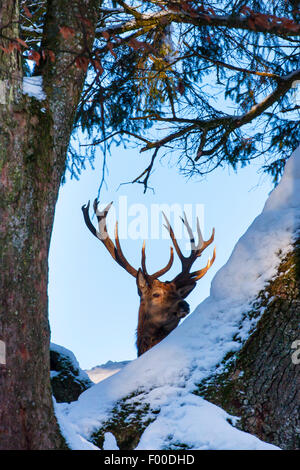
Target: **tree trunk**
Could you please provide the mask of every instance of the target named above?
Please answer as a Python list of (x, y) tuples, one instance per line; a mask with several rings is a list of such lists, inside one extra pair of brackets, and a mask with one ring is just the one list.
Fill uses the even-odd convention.
[(0, 336), (6, 345), (6, 363), (1, 372), (0, 401), (0, 449), (23, 449), (61, 447), (61, 442), (53, 413), (49, 379), (49, 330), (47, 310), (48, 304), (47, 292), (48, 276), (48, 253), (56, 199), (61, 175), (58, 169), (51, 171), (50, 159), (52, 155), (53, 141), (47, 135), (51, 135), (52, 125), (38, 108), (15, 111), (12, 106), (10, 110), (3, 110), (6, 116), (1, 113), (2, 130), (0, 144), (2, 150), (3, 164), (1, 176), (1, 325)]
[[(66, 73), (66, 64), (72, 60), (62, 53), (64, 38), (59, 33), (57, 24), (75, 26), (77, 12), (75, 7), (70, 8), (69, 1), (52, 0), (48, 5), (45, 21), (43, 43), (55, 53), (56, 63), (47, 60), (38, 71), (43, 77), (47, 98), (41, 102), (35, 98), (22, 94), (22, 72), (18, 51), (8, 54), (0, 52), (2, 94), (0, 98), (0, 253), (1, 266), (0, 279), (0, 339), (5, 347), (0, 366), (0, 449), (57, 449), (66, 448), (54, 415), (50, 382), (49, 332), (47, 287), (48, 281), (48, 253), (58, 191), (65, 167), (65, 161), (74, 118), (85, 76), (83, 71), (71, 66)], [(13, 2), (0, 2), (1, 24), (10, 23), (8, 37), (18, 37), (19, 6), (17, 1)], [(86, 17), (90, 19), (95, 28), (99, 1), (84, 1)], [(75, 37), (72, 46), (77, 51), (83, 38)], [(93, 42), (93, 29), (88, 38), (89, 44)]]
[(253, 318), (263, 313), (255, 329), (238, 353), (224, 359), (225, 372), (221, 374), (210, 377), (199, 385), (198, 393), (205, 398), (220, 406), (231, 414), (240, 417), (238, 427), (257, 436), (264, 441), (274, 444), (283, 449), (300, 449), (299, 433), (300, 423), (300, 366), (296, 351), (292, 349), (300, 342), (299, 330), (300, 314), (300, 238), (293, 249), (281, 262), (276, 277), (268, 283), (266, 287), (259, 295), (254, 309), (244, 317)]

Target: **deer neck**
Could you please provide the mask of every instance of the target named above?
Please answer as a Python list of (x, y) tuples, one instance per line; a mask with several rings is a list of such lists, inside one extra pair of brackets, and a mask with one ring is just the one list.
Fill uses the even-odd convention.
[(159, 328), (152, 320), (151, 322), (151, 317), (145, 306), (142, 301), (139, 310), (138, 324), (137, 331), (137, 339), (136, 343), (138, 351), (138, 356), (139, 356), (158, 343), (168, 335), (169, 331), (166, 331), (163, 326), (160, 325)]

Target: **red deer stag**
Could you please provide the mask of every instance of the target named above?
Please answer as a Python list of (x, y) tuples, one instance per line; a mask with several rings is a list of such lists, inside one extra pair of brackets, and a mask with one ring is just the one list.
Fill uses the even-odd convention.
[(145, 241), (142, 248), (141, 267), (137, 270), (129, 264), (122, 251), (119, 240), (117, 222), (115, 228), (115, 245), (108, 235), (106, 224), (106, 218), (112, 202), (101, 212), (98, 209), (98, 203), (97, 198), (94, 202), (94, 211), (98, 220), (99, 231), (96, 230), (89, 217), (89, 210), (90, 202), (82, 207), (85, 222), (90, 232), (103, 243), (115, 261), (136, 279), (140, 301), (137, 332), (137, 348), (139, 356), (154, 346), (167, 336), (189, 312), (189, 306), (185, 299), (194, 288), (198, 280), (203, 277), (215, 260), (215, 248), (212, 257), (205, 267), (194, 272), (190, 272), (193, 263), (214, 240), (214, 228), (209, 240), (203, 242), (198, 219), (197, 220), (198, 244), (196, 245), (192, 231), (185, 215), (182, 220), (188, 232), (191, 245), (191, 253), (187, 258), (182, 254), (171, 226), (165, 214), (163, 214), (166, 221), (165, 226), (168, 230), (175, 249), (180, 259), (182, 266), (181, 272), (171, 281), (162, 282), (157, 279), (168, 271), (173, 263), (173, 247), (170, 248), (170, 259), (166, 266), (150, 276), (146, 269)]

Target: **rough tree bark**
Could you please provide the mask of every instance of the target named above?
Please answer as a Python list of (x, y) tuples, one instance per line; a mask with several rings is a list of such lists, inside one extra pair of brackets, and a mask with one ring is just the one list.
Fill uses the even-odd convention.
[[(59, 449), (67, 447), (60, 433), (53, 410), (49, 368), (49, 335), (47, 287), (48, 281), (48, 254), (56, 201), (61, 180), (65, 167), (65, 161), (75, 113), (85, 78), (85, 71), (74, 66), (69, 67), (70, 55), (60, 51), (66, 50), (81, 51), (84, 40), (91, 46), (101, 0), (87, 0), (80, 2), (84, 12), (78, 10), (76, 5), (64, 0), (52, 0), (47, 3), (42, 48), (53, 51), (56, 61), (52, 62), (50, 57), (42, 63), (37, 73), (42, 75), (46, 99), (42, 101), (22, 94), (22, 69), (18, 50), (8, 54), (0, 50), (0, 78), (1, 82), (0, 113), (0, 339), (6, 346), (6, 361), (0, 364), (0, 449)], [(0, 1), (0, 20), (2, 25), (8, 25), (5, 29), (6, 37), (19, 37), (19, 1)], [(90, 22), (86, 38), (79, 30), (72, 40), (67, 42), (59, 31), (59, 26), (67, 25), (76, 29), (78, 17), (84, 15)], [(2, 46), (8, 45), (4, 39)]]
[(295, 244), (294, 250), (281, 260), (276, 277), (268, 283), (263, 291), (259, 294), (253, 310), (244, 315), (253, 318), (263, 314), (259, 320), (255, 329), (238, 353), (224, 359), (225, 365), (225, 372), (219, 375), (215, 374), (200, 384), (197, 393), (212, 402), (220, 406), (231, 414), (240, 417), (237, 426), (241, 429), (257, 436), (261, 439), (276, 445), (283, 449), (300, 449), (299, 435), (300, 419), (300, 363), (293, 361), (292, 345), (300, 340), (299, 330), (300, 314), (300, 237)]

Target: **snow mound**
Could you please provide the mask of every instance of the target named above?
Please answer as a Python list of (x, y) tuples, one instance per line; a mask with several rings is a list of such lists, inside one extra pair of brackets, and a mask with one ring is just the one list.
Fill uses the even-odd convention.
[[(157, 449), (176, 448), (177, 443), (183, 443), (191, 449), (275, 449), (275, 446), (262, 442), (257, 438), (234, 427), (235, 418), (228, 415), (225, 411), (194, 394), (196, 384), (210, 375), (228, 352), (239, 350), (241, 344), (232, 338), (246, 339), (253, 324), (250, 320), (245, 321), (240, 329), (243, 314), (249, 310), (258, 293), (275, 274), (279, 259), (278, 254), (283, 248), (288, 251), (294, 240), (295, 234), (300, 226), (300, 149), (298, 148), (288, 161), (281, 182), (271, 193), (262, 212), (254, 221), (236, 245), (230, 258), (224, 267), (217, 273), (212, 282), (210, 296), (200, 304), (188, 318), (163, 341), (139, 358), (131, 362), (116, 374), (95, 385), (83, 393), (78, 400), (65, 407), (62, 413), (73, 433), (88, 441), (93, 432), (107, 419), (111, 410), (117, 401), (132, 394), (139, 394), (138, 401), (148, 403), (151, 409), (161, 410), (155, 419), (145, 430), (136, 449)], [(112, 439), (106, 438), (106, 448), (115, 445)]]

